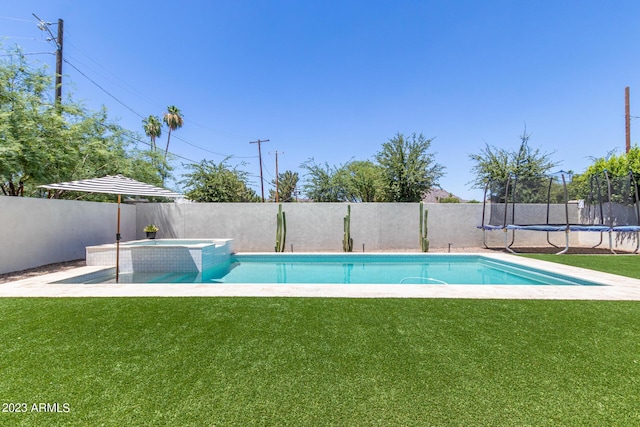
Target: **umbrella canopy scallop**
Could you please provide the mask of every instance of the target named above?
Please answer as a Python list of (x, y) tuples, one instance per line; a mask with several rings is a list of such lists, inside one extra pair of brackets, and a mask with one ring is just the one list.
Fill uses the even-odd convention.
[(163, 188), (140, 182), (122, 175), (108, 175), (104, 177), (42, 185), (38, 187), (43, 188), (56, 190), (111, 194), (115, 194), (137, 196), (154, 196), (172, 198), (177, 198), (182, 197), (182, 195)]

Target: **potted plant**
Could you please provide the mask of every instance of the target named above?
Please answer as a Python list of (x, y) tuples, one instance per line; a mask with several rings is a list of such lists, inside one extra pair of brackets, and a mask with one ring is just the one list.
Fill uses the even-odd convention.
[(159, 229), (156, 225), (152, 224), (148, 224), (150, 225), (145, 226), (143, 230), (146, 234), (147, 239), (155, 239), (156, 235), (156, 234)]

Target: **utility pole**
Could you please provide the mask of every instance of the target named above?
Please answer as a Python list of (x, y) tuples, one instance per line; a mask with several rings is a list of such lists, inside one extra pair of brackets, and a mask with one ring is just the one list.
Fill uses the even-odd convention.
[(31, 14), (38, 20), (38, 28), (42, 31), (47, 31), (50, 37), (47, 41), (54, 41), (56, 45), (56, 66), (55, 89), (55, 97), (56, 105), (60, 106), (62, 95), (62, 74), (63, 52), (63, 30), (64, 22), (62, 19), (58, 19), (58, 26), (57, 37), (54, 35), (49, 27), (53, 23), (49, 22), (46, 22), (41, 19), (34, 13)]
[(629, 153), (631, 144), (630, 141), (630, 96), (629, 92), (630, 92), (628, 85), (625, 89), (625, 120), (626, 142), (626, 153)]
[(264, 191), (263, 171), (262, 166), (261, 147), (261, 143), (264, 142), (269, 142), (269, 140), (262, 140), (258, 139), (257, 141), (253, 141), (249, 143), (252, 144), (257, 143), (258, 145), (259, 157), (260, 173), (261, 193), (262, 198), (262, 202), (265, 202)]
[(56, 59), (56, 93), (55, 95), (57, 104), (61, 106), (62, 92), (62, 74), (63, 52), (63, 32), (64, 22), (62, 19), (58, 19), (58, 28), (56, 46), (57, 44)]

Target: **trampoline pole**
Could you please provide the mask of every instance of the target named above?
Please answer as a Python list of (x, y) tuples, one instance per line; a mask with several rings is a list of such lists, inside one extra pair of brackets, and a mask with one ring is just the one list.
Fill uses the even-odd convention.
[[(508, 229), (505, 228), (504, 231), (504, 239), (505, 249), (511, 253), (516, 254), (518, 254), (510, 247), (513, 243), (512, 241), (511, 245), (508, 244)], [(515, 233), (515, 229), (513, 232)]]
[(593, 246), (592, 247), (592, 248), (596, 248), (602, 244), (603, 240), (603, 233), (601, 230), (600, 235), (600, 239), (599, 243)]
[(558, 255), (563, 254), (567, 252), (569, 248), (569, 231), (568, 228), (565, 232), (565, 248), (559, 252), (556, 253), (556, 255)]

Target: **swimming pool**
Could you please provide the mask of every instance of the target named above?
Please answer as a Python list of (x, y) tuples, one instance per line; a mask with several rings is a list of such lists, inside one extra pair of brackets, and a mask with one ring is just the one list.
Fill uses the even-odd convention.
[[(401, 285), (545, 285), (600, 286), (600, 284), (590, 281), (479, 255), (417, 254), (289, 254), (232, 254), (227, 261), (199, 273), (179, 272), (137, 272), (120, 274), (120, 283), (197, 283), (220, 284), (378, 284)], [(91, 278), (81, 283), (108, 283), (113, 278), (104, 275)]]

